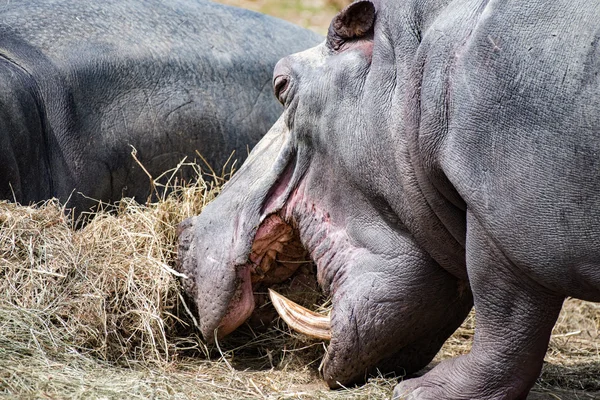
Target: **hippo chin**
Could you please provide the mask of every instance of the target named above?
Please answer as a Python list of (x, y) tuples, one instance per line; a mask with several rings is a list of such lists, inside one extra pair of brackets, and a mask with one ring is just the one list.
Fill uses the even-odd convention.
[(595, 1), (517, 2), (382, 0), (354, 2), (334, 18), (324, 44), (281, 60), (275, 68), (272, 86), (285, 111), (235, 176), (201, 215), (185, 221), (180, 229), (180, 268), (189, 277), (184, 284), (198, 305), (201, 329), (206, 339), (226, 335), (246, 320), (254, 306), (252, 290), (291, 277), (296, 263), (307, 255), (316, 263), (316, 278), (322, 290), (333, 298), (330, 316), (315, 315), (275, 295), (272, 301), (292, 327), (330, 341), (323, 368), (324, 377), (331, 387), (362, 381), (374, 370), (410, 374), (426, 366), (475, 304), (478, 321), (471, 353), (442, 363), (420, 378), (406, 380), (397, 387), (394, 396), (415, 399), (524, 399), (538, 376), (553, 325), (566, 295), (600, 302), (600, 135), (600, 30), (600, 5)]

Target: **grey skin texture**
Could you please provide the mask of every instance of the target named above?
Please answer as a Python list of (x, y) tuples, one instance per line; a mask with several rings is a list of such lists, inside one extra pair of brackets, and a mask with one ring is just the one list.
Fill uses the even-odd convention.
[(539, 373), (552, 328), (566, 296), (600, 302), (600, 3), (591, 0), (521, 1), (406, 1), (359, 1), (341, 12), (332, 22), (325, 44), (282, 59), (275, 68), (273, 86), (286, 111), (220, 195), (201, 215), (183, 223), (181, 262), (191, 278), (205, 336), (217, 328), (225, 313), (231, 314), (240, 290), (240, 266), (245, 265), (258, 226), (271, 214), (281, 215), (299, 231), (301, 241), (317, 264), (318, 284), (332, 296), (332, 334), (322, 374), (331, 387), (358, 382), (377, 369), (411, 374), (427, 364), (475, 303), (477, 315), (474, 343), (470, 354), (443, 362), (421, 377), (400, 382), (393, 397), (434, 400), (457, 399), (525, 399)]
[(26, 203), (56, 197), (81, 211), (96, 203), (78, 194), (104, 201), (112, 201), (128, 195), (144, 201), (150, 192), (150, 180), (130, 154), (134, 146), (140, 161), (154, 177), (175, 166), (185, 157), (191, 162), (199, 151), (216, 170), (220, 169), (235, 149), (235, 158), (243, 159), (283, 111), (272, 95), (271, 78), (273, 66), (283, 56), (305, 49), (322, 41), (318, 35), (283, 21), (249, 11), (198, 0), (113, 0), (97, 1), (29, 0), (3, 2), (0, 6), (0, 181), (0, 198)]

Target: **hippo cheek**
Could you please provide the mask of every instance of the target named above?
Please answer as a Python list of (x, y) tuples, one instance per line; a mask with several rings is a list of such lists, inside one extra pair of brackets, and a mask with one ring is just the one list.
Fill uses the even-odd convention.
[(348, 218), (346, 224), (330, 222), (337, 215), (331, 215), (311, 206), (316, 202), (304, 200), (305, 194), (314, 192), (300, 187), (285, 210), (280, 213), (285, 216), (290, 214), (289, 209), (294, 206), (295, 227), (299, 229), (299, 236), (317, 267), (317, 279), (324, 292), (332, 296), (332, 310), (329, 317), (319, 315), (272, 297), (273, 303), (281, 316), (291, 328), (318, 339), (330, 340), (323, 367), (324, 378), (332, 388), (363, 382), (370, 375), (378, 372), (393, 372), (399, 375), (411, 374), (426, 366), (433, 358), (444, 342), (456, 329), (465, 318), (472, 306), (472, 297), (468, 284), (458, 279), (443, 269), (404, 231), (386, 228), (383, 223), (376, 223), (376, 215)]
[(344, 276), (344, 282), (333, 292), (331, 320), (331, 341), (324, 361), (323, 376), (330, 387), (335, 388), (363, 382), (372, 374), (392, 372), (399, 376), (411, 375), (426, 366), (435, 356), (445, 341), (460, 325), (472, 307), (472, 297), (468, 285), (453, 278), (439, 267), (431, 270), (417, 283), (397, 277), (386, 279), (380, 275), (368, 273)]
[(455, 279), (442, 269), (429, 264), (415, 261), (408, 267), (395, 269), (404, 270), (405, 274), (398, 274), (387, 277), (380, 272), (386, 270), (385, 266), (379, 271), (368, 270), (369, 261), (376, 257), (367, 257), (359, 268), (347, 267), (334, 281), (331, 288), (333, 306), (330, 315), (322, 315), (306, 309), (271, 291), (271, 299), (279, 314), (291, 328), (313, 338), (330, 341), (324, 362), (323, 375), (329, 386), (335, 388), (365, 381), (370, 374), (392, 372), (402, 376), (410, 375), (426, 366), (434, 357), (444, 342), (462, 322), (472, 306), (472, 296), (467, 283)]

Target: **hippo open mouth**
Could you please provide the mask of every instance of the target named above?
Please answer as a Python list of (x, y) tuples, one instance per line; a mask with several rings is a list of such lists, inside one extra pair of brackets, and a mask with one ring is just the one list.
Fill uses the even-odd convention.
[[(268, 288), (270, 298), (279, 316), (294, 330), (316, 339), (329, 340), (331, 336), (330, 316), (313, 312), (271, 289), (278, 284), (287, 283), (285, 290), (287, 296), (294, 298), (297, 302), (312, 303), (318, 296), (314, 266), (300, 240), (298, 232), (291, 223), (286, 222), (278, 212), (266, 218), (259, 227), (253, 243), (248, 265), (242, 269), (250, 277), (240, 280), (245, 283), (249, 278), (250, 285), (240, 284), (240, 301), (232, 301), (227, 314), (218, 327), (223, 336), (232, 331), (247, 320), (252, 312), (261, 307), (265, 300), (262, 295), (264, 288)], [(262, 315), (257, 315), (256, 319), (264, 323)], [(254, 304), (247, 304), (250, 298), (254, 299)]]
[[(314, 338), (326, 340), (332, 338), (329, 317), (312, 312), (298, 304), (313, 304), (321, 297), (316, 279), (316, 266), (306, 246), (302, 243), (297, 222), (293, 215), (293, 206), (301, 201), (297, 189), (303, 175), (299, 173), (296, 151), (277, 144), (281, 141), (283, 123), (280, 119), (261, 143), (267, 142), (267, 148), (275, 148), (281, 152), (270, 176), (262, 176), (251, 185), (261, 193), (256, 203), (250, 202), (252, 209), (245, 212), (232, 214), (222, 208), (213, 214), (214, 206), (210, 203), (201, 216), (187, 219), (179, 226), (179, 269), (190, 278), (183, 281), (184, 288), (194, 299), (200, 311), (199, 323), (202, 334), (208, 342), (226, 336), (247, 321), (266, 324), (277, 315), (262, 306), (268, 301), (265, 293), (267, 288), (276, 311), (291, 328)], [(229, 194), (236, 199), (226, 203), (234, 209), (239, 205), (236, 181), (239, 172), (225, 187), (219, 198), (224, 199)], [(252, 154), (243, 168), (252, 168), (256, 159)], [(232, 237), (219, 240), (219, 233), (232, 232)], [(278, 294), (270, 288), (278, 289), (292, 300)], [(203, 217), (205, 213), (216, 216), (208, 221)], [(221, 229), (222, 221), (231, 228)], [(210, 238), (201, 243), (199, 237)], [(268, 181), (269, 185), (261, 185), (262, 180)], [(269, 143), (271, 137), (276, 143)]]
[(233, 331), (255, 314), (257, 320), (264, 324), (265, 316), (254, 311), (261, 308), (266, 299), (262, 296), (263, 288), (269, 288), (269, 296), (279, 316), (293, 329), (314, 338), (327, 340), (331, 339), (329, 316), (323, 316), (313, 312), (288, 299), (270, 287), (288, 281), (287, 293), (298, 301), (306, 300), (308, 291), (308, 298), (314, 299), (317, 293), (314, 266), (299, 238), (297, 231), (278, 214), (272, 214), (260, 224), (253, 243), (248, 264), (239, 269), (241, 277), (237, 292), (229, 306), (228, 311), (218, 327), (218, 336), (222, 337)]
[[(205, 322), (201, 316), (201, 330), (207, 340), (212, 341), (214, 337), (223, 338), (249, 319), (261, 324), (269, 323), (275, 314), (262, 308), (268, 300), (264, 294), (266, 288), (277, 313), (292, 329), (316, 339), (329, 340), (331, 336), (330, 317), (310, 311), (297, 303), (313, 304), (320, 296), (316, 280), (316, 267), (307, 250), (300, 240), (300, 233), (287, 207), (280, 208), (276, 206), (285, 202), (285, 197), (289, 195), (286, 191), (293, 176), (294, 168), (294, 157), (270, 191), (263, 205), (263, 209), (278, 209), (265, 217), (260, 223), (252, 240), (250, 250), (246, 256), (246, 262), (235, 266), (234, 291), (227, 303), (226, 312), (221, 311), (221, 317)], [(184, 261), (190, 253), (190, 246), (194, 245), (190, 239), (194, 222), (190, 219), (181, 224), (179, 231), (180, 241), (179, 257), (181, 270), (191, 272), (191, 279), (184, 280), (184, 285), (189, 293), (195, 298), (202, 297), (196, 287), (197, 280)], [(290, 300), (271, 288), (276, 287), (295, 301)]]

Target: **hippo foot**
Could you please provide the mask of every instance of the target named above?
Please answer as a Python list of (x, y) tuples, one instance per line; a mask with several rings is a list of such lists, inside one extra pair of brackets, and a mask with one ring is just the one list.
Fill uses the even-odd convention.
[(515, 379), (508, 376), (492, 376), (489, 371), (493, 370), (489, 365), (485, 366), (475, 361), (471, 354), (444, 361), (428, 373), (420, 377), (404, 381), (398, 384), (394, 390), (393, 400), (485, 400), (526, 399), (529, 388), (527, 384), (523, 387), (524, 382)]

